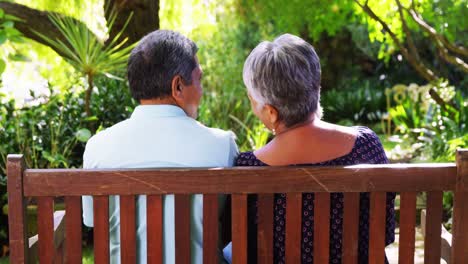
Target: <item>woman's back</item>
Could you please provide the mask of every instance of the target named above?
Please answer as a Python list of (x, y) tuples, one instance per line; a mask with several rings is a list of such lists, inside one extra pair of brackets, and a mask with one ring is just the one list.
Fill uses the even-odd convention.
[[(323, 131), (304, 128), (297, 128), (287, 134), (277, 135), (273, 141), (257, 152), (246, 152), (239, 155), (236, 162), (237, 166), (299, 165), (304, 166), (342, 166), (360, 164), (377, 164), (388, 163), (385, 153), (378, 137), (373, 131), (365, 127), (344, 128), (322, 122)], [(342, 230), (343, 210), (343, 193), (331, 193), (330, 224), (330, 263), (341, 263)], [(303, 197), (302, 236), (302, 263), (312, 263), (313, 259), (314, 193), (304, 193)], [(276, 194), (274, 200), (274, 263), (284, 263), (285, 244), (286, 198), (284, 194)], [(362, 193), (360, 199), (359, 242), (359, 263), (367, 263), (369, 230), (369, 193)], [(255, 263), (256, 255), (256, 196), (249, 196), (249, 262)], [(395, 215), (394, 210), (395, 193), (388, 193), (387, 198), (386, 245), (394, 242)]]

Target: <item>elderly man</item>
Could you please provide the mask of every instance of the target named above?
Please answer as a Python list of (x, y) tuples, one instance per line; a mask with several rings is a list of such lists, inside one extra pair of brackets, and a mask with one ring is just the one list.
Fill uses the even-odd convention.
[[(130, 118), (115, 125), (95, 135), (88, 141), (84, 155), (84, 168), (145, 168), (168, 167), (207, 167), (232, 166), (234, 159), (238, 152), (233, 133), (206, 127), (196, 121), (202, 90), (201, 84), (202, 72), (196, 53), (198, 48), (194, 42), (176, 32), (164, 30), (158, 30), (145, 36), (131, 54), (128, 64), (128, 78), (132, 97), (140, 103), (135, 109)], [(174, 195), (168, 195), (164, 197), (163, 214), (163, 255), (164, 263), (175, 263), (174, 212)], [(202, 195), (194, 195), (192, 200), (191, 233), (192, 263), (202, 263)], [(119, 230), (120, 224), (119, 197), (110, 197), (110, 247), (111, 263), (120, 263), (120, 243)], [(137, 263), (146, 263), (146, 197), (142, 195), (137, 198)], [(93, 227), (93, 208), (92, 197), (84, 196), (83, 201), (83, 213), (84, 223), (88, 226)]]

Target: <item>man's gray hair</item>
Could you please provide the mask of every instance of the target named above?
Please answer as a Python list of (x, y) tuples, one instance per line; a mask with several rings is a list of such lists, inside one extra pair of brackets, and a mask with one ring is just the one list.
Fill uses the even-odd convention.
[(319, 117), (321, 116), (321, 109), (319, 105), (321, 73), (319, 58), (311, 45), (299, 37), (289, 34), (285, 34), (276, 38), (273, 42), (265, 41), (259, 44), (249, 55), (244, 65), (243, 74), (243, 80), (251, 96), (261, 104), (270, 104), (278, 110), (280, 120), (288, 127), (306, 121), (313, 112)]

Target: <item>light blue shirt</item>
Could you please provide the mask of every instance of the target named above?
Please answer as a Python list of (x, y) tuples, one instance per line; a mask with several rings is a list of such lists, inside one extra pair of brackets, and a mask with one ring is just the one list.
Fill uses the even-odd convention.
[[(174, 167), (221, 167), (232, 166), (234, 159), (238, 152), (234, 134), (230, 132), (206, 127), (195, 120), (187, 116), (180, 107), (169, 105), (139, 105), (134, 111), (130, 118), (96, 134), (87, 143), (83, 159), (83, 168), (143, 168)], [(163, 199), (163, 255), (164, 263), (175, 263), (174, 204), (174, 195), (166, 195)], [(203, 212), (202, 195), (193, 195), (192, 200), (191, 219), (191, 247), (192, 263), (202, 263), (202, 222)], [(109, 200), (110, 255), (112, 263), (120, 263), (120, 221), (119, 196), (111, 196)], [(146, 244), (146, 196), (140, 194), (137, 198), (136, 212), (137, 244), (137, 257), (138, 263), (147, 263)], [(83, 216), (85, 225), (93, 227), (93, 204), (91, 196), (83, 196)]]

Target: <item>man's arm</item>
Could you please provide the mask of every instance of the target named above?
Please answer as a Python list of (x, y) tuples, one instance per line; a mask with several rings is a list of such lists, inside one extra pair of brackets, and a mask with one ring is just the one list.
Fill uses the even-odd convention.
[[(219, 221), (219, 237), (220, 259), (224, 260), (223, 248), (231, 241), (231, 206), (230, 195), (220, 195), (219, 202), (220, 202)], [(227, 167), (231, 167), (235, 165), (235, 160), (239, 154), (238, 147), (236, 143), (236, 138), (235, 134), (231, 132), (229, 140), (229, 151), (228, 156)], [(222, 260), (220, 263), (224, 263)]]
[[(82, 196), (83, 221), (84, 224), (89, 227), (93, 227), (93, 200), (92, 196)], [(92, 143), (92, 138), (91, 138), (86, 145), (86, 146), (83, 157), (83, 168), (86, 169), (95, 168), (96, 166), (96, 162), (93, 158)]]

